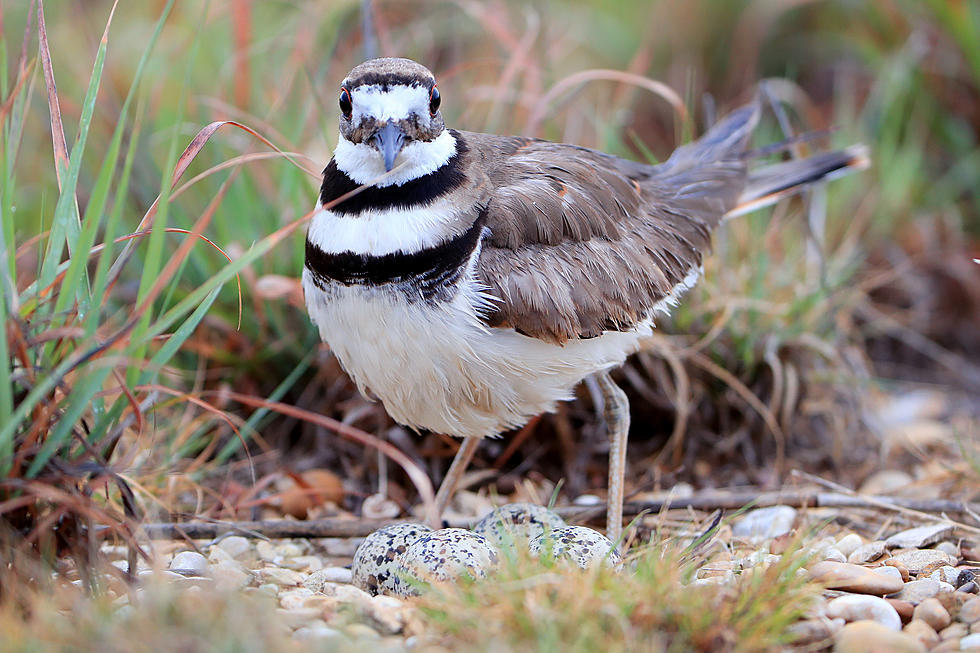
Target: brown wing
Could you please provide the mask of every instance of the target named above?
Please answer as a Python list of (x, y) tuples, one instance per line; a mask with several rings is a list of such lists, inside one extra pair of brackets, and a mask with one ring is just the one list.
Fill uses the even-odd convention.
[(652, 166), (624, 160), (584, 148), (535, 140), (462, 133), (475, 156), (480, 157), (487, 174), (487, 225), (492, 233), (484, 244), (478, 266), (479, 276), (499, 300), (486, 319), (491, 326), (511, 327), (527, 335), (552, 342), (596, 336), (607, 330), (628, 330), (647, 317), (655, 304), (669, 295), (693, 268), (700, 267), (703, 252), (710, 246), (710, 231), (733, 205), (746, 182), (746, 167), (741, 155), (758, 118), (758, 107), (751, 105), (738, 110), (710, 130), (702, 139), (678, 149), (664, 164)]

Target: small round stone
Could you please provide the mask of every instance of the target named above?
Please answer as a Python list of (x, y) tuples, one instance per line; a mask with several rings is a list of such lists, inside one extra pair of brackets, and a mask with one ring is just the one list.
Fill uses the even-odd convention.
[(895, 630), (876, 622), (868, 620), (861, 620), (846, 625), (835, 636), (835, 642), (834, 649), (835, 653), (877, 653), (886, 651), (890, 653), (924, 653), (926, 649), (915, 637)]
[(169, 569), (182, 575), (199, 576), (205, 576), (208, 572), (208, 562), (206, 558), (199, 553), (191, 551), (184, 551), (176, 554), (170, 564)]
[(570, 560), (583, 569), (602, 563), (612, 566), (621, 563), (621, 557), (615, 550), (613, 543), (601, 533), (583, 526), (570, 526), (540, 535), (529, 542), (529, 552), (535, 558), (550, 547), (554, 558)]
[(839, 597), (829, 601), (826, 608), (828, 617), (839, 617), (848, 622), (864, 620), (872, 620), (894, 631), (900, 631), (902, 627), (901, 619), (894, 607), (884, 599), (873, 596), (851, 594)]
[(936, 598), (929, 598), (924, 600), (915, 607), (913, 617), (926, 623), (938, 632), (950, 625), (951, 619), (949, 612), (946, 609)]
[(215, 546), (224, 551), (234, 558), (238, 558), (244, 556), (250, 549), (250, 544), (248, 540), (241, 536), (233, 535), (221, 539)]
[(386, 526), (372, 533), (358, 546), (353, 559), (351, 580), (355, 586), (373, 595), (383, 592), (390, 592), (394, 590), (393, 582), (394, 578), (393, 573), (397, 559), (413, 543), (422, 535), (431, 532), (430, 527), (417, 523), (400, 523)]
[(393, 571), (393, 593), (402, 596), (418, 595), (418, 584), (433, 581), (452, 581), (464, 576), (483, 579), (497, 565), (498, 553), (496, 547), (484, 536), (460, 528), (449, 528), (422, 534), (400, 555)]
[(547, 531), (552, 531), (566, 526), (565, 521), (554, 512), (544, 507), (529, 503), (512, 503), (500, 506), (488, 513), (474, 526), (473, 531), (485, 537), (497, 546), (519, 544), (523, 544)]

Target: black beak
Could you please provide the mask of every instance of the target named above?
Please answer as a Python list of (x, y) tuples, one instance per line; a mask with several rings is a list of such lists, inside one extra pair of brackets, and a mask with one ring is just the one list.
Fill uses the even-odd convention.
[(398, 125), (393, 122), (388, 122), (372, 137), (378, 150), (382, 153), (386, 171), (391, 171), (394, 166), (395, 159), (405, 143), (405, 135)]

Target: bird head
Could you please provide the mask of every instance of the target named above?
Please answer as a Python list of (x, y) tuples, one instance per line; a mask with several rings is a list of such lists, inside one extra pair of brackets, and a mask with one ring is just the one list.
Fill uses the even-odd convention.
[(433, 141), (443, 133), (445, 126), (439, 110), (441, 99), (433, 74), (425, 67), (411, 60), (402, 58), (381, 58), (367, 61), (354, 68), (342, 82), (339, 99), (340, 111), (340, 136), (352, 144), (373, 149), (385, 171), (391, 171), (403, 149), (415, 143), (425, 143)]

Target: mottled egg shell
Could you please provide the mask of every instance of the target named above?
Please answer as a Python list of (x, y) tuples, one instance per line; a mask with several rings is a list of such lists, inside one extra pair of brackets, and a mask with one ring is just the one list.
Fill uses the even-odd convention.
[(408, 547), (422, 535), (432, 530), (424, 524), (406, 522), (386, 526), (370, 534), (357, 548), (352, 562), (352, 581), (355, 586), (373, 595), (380, 593), (389, 593), (393, 591), (394, 570), (398, 557), (406, 551)]
[(499, 546), (510, 545), (516, 543), (524, 543), (548, 531), (552, 531), (566, 526), (564, 520), (554, 512), (544, 507), (529, 503), (512, 503), (499, 506), (486, 515), (474, 526), (473, 531), (484, 536), (493, 543)]
[(448, 528), (423, 534), (399, 557), (394, 580), (394, 593), (403, 596), (418, 595), (418, 584), (428, 582), (451, 581), (461, 577), (484, 578), (497, 564), (498, 553), (496, 547), (483, 536), (464, 529)]
[(598, 531), (582, 526), (569, 526), (540, 535), (529, 542), (529, 553), (536, 558), (549, 547), (555, 560), (568, 560), (585, 569), (604, 562), (611, 566), (621, 562), (621, 557), (615, 550), (612, 542)]

